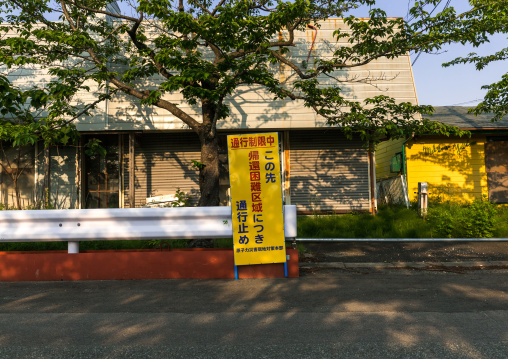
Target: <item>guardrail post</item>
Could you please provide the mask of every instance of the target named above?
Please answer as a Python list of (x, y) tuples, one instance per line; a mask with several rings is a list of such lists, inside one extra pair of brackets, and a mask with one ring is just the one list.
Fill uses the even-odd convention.
[(79, 243), (78, 241), (76, 242), (68, 242), (68, 253), (71, 254), (75, 254), (79, 253)]

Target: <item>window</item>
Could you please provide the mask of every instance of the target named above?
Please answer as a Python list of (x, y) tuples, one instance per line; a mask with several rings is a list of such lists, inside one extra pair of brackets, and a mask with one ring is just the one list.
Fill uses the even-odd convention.
[(0, 196), (2, 205), (9, 207), (17, 207), (16, 185), (18, 189), (19, 203), (22, 209), (34, 203), (35, 181), (35, 150), (33, 146), (13, 147), (9, 144), (3, 143), (0, 146), (0, 159), (1, 163), (0, 170)]
[(91, 138), (96, 138), (100, 140), (102, 146), (107, 150), (105, 158), (97, 154), (91, 156), (85, 155), (85, 172), (85, 208), (119, 208), (120, 178), (120, 169), (119, 152), (118, 135), (110, 135), (108, 136), (91, 136), (85, 139), (86, 142)]

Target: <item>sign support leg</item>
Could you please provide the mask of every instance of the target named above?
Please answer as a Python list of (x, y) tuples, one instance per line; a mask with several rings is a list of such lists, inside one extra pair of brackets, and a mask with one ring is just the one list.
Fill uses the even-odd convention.
[(79, 253), (79, 241), (71, 242), (70, 240), (68, 243), (68, 253), (71, 254), (75, 254)]
[(235, 280), (236, 280), (240, 279), (238, 277), (238, 268), (235, 264), (234, 269), (235, 267)]
[(284, 262), (285, 277), (287, 278), (288, 276), (288, 270), (287, 261)]

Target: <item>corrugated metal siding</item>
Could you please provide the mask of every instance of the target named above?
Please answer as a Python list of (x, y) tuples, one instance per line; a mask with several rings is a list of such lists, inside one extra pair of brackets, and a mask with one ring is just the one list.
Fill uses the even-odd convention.
[(336, 130), (290, 131), (290, 177), (291, 203), (297, 205), (297, 210), (301, 212), (332, 212), (369, 210), (368, 155), (360, 140), (347, 140), (341, 132)]
[[(0, 63), (0, 74), (4, 74), (15, 85), (24, 90), (32, 88), (35, 84), (40, 87), (48, 85), (55, 77), (50, 75), (46, 66), (35, 64), (24, 66), (13, 66), (9, 69), (4, 65)], [(107, 101), (102, 101), (88, 111), (88, 115), (79, 117), (74, 123), (79, 131), (98, 131), (107, 129)], [(97, 100), (101, 94), (105, 94), (106, 90), (102, 88), (93, 80), (88, 80), (83, 84), (88, 86), (89, 90), (81, 90), (72, 98), (71, 103), (81, 108)], [(85, 70), (90, 71), (93, 65), (87, 63), (83, 63), (81, 59), (77, 58), (73, 60), (66, 60), (64, 64), (58, 64), (61, 66), (65, 65), (71, 68), (81, 68)], [(0, 35), (4, 39), (19, 36), (12, 28), (7, 32)], [(36, 24), (34, 28), (47, 28), (47, 26), (40, 24)], [(108, 5), (108, 9), (115, 9), (116, 3), (114, 6)], [(47, 115), (43, 111), (42, 116)], [(44, 44), (41, 40), (40, 44)]]
[(441, 122), (447, 125), (456, 126), (462, 129), (491, 129), (495, 128), (500, 130), (504, 129), (508, 129), (508, 116), (506, 116), (502, 119), (500, 121), (492, 122), (493, 114), (491, 113), (475, 114), (467, 112), (471, 108), (467, 106), (436, 106), (433, 114), (430, 118), (431, 120)]
[[(40, 87), (47, 86), (55, 77), (49, 74), (47, 67), (41, 65), (33, 64), (25, 66), (14, 66), (9, 69), (0, 63), (0, 74), (6, 75), (12, 83), (24, 90), (33, 88), (35, 84)], [(73, 122), (80, 131), (105, 130), (107, 111), (107, 100), (99, 103), (92, 109), (88, 111), (88, 115), (79, 118)], [(105, 89), (100, 89), (97, 83), (92, 80), (88, 80), (83, 84), (89, 87), (89, 91), (81, 90), (72, 98), (71, 103), (83, 109), (85, 105), (97, 101), (100, 95), (105, 93)], [(65, 65), (74, 68), (81, 68), (85, 70), (91, 70), (90, 64), (83, 64), (81, 59), (66, 60)], [(0, 34), (3, 39), (18, 36), (12, 29), (9, 32)], [(45, 28), (45, 25), (35, 25), (35, 27)], [(39, 115), (44, 116), (48, 114), (44, 112)]]
[[(144, 205), (147, 197), (176, 194), (177, 188), (191, 195), (193, 203), (197, 203), (199, 191), (198, 172), (192, 165), (192, 160), (200, 160), (200, 145), (197, 136), (193, 133), (152, 133), (136, 135), (135, 158), (135, 194), (137, 207)], [(124, 207), (130, 207), (128, 194), (129, 190), (128, 141), (126, 136), (124, 143)]]
[[(426, 136), (419, 139), (415, 142), (411, 140), (406, 147), (407, 174), (408, 188), (410, 200), (415, 201), (418, 188), (418, 182), (428, 182), (429, 198), (460, 201), (471, 201), (477, 198), (481, 198), (483, 194), (487, 195), (487, 178), (485, 166), (485, 153), (484, 148), (485, 136), (477, 136), (473, 135), (471, 139), (467, 138), (440, 138), (432, 136)], [(468, 143), (472, 146), (463, 147)]]
[[(302, 101), (280, 100), (273, 101), (273, 95), (260, 86), (239, 86), (230, 97), (225, 100), (231, 111), (229, 117), (225, 120), (219, 121), (218, 128), (223, 130), (234, 129), (291, 129), (324, 127), (327, 122), (310, 108), (304, 107)], [(408, 101), (416, 105), (417, 101), (409, 57), (405, 55), (394, 59), (381, 58), (359, 67), (334, 72), (333, 76), (341, 80), (340, 86), (348, 99), (362, 101), (366, 98), (381, 95), (393, 96), (398, 102)], [(179, 130), (186, 128), (180, 120), (166, 110), (151, 106), (141, 106), (138, 101), (120, 92), (109, 102), (107, 130)], [(313, 67), (316, 59), (330, 59), (337, 46), (352, 46), (344, 39), (336, 40), (333, 33), (338, 29), (344, 32), (349, 32), (342, 19), (330, 19), (321, 22), (308, 64), (309, 69)], [(286, 56), (297, 64), (307, 60), (315, 30), (308, 29), (295, 33), (295, 45)], [(177, 105), (183, 111), (200, 120), (201, 109), (197, 106), (190, 106), (179, 93), (165, 94), (163, 98)], [(277, 64), (270, 67), (276, 77), (289, 88), (297, 78), (292, 69), (287, 66)], [(157, 87), (164, 79), (160, 76), (156, 76), (136, 82), (137, 87)], [(337, 85), (336, 81), (326, 76), (322, 76), (318, 79), (323, 86)], [(115, 71), (122, 72), (123, 68), (116, 68)], [(283, 38), (289, 36), (283, 33)]]
[[(260, 86), (240, 86), (225, 102), (230, 105), (231, 111), (229, 118), (219, 122), (218, 129), (283, 129), (323, 127), (326, 122), (311, 109), (303, 106), (301, 101), (278, 100), (273, 102), (273, 96)], [(342, 80), (355, 80), (347, 83), (341, 82), (343, 92), (347, 98), (362, 101), (366, 98), (382, 94), (392, 96), (399, 102), (406, 101), (417, 104), (416, 94), (408, 56), (404, 55), (394, 59), (381, 58), (360, 67), (334, 72), (333, 76)], [(187, 128), (180, 120), (166, 110), (151, 106), (141, 106), (138, 100), (119, 92), (111, 101), (100, 102), (92, 111), (90, 116), (84, 116), (75, 122), (79, 131), (143, 130), (181, 130)], [(313, 67), (316, 59), (330, 59), (337, 46), (352, 46), (344, 39), (336, 40), (333, 34), (338, 28), (345, 32), (350, 31), (341, 19), (331, 19), (321, 22), (308, 64), (309, 69)], [(46, 84), (52, 79), (46, 68), (35, 66), (15, 68), (7, 73), (12, 81), (23, 88), (29, 88), (33, 83)], [(298, 64), (307, 59), (315, 30), (308, 29), (295, 33), (295, 45), (286, 56), (291, 60)], [(201, 109), (197, 106), (190, 106), (179, 93), (170, 93), (163, 97), (176, 105), (190, 115), (199, 118)], [(296, 77), (289, 67), (278, 64), (271, 67), (277, 78), (290, 88)], [(75, 100), (86, 104), (95, 101), (105, 89), (99, 89), (96, 83), (89, 81), (90, 91), (81, 91)], [(152, 88), (160, 84), (163, 80), (161, 76), (156, 76), (140, 80), (135, 83), (136, 88)], [(337, 85), (330, 77), (323, 76), (318, 79), (324, 85)], [(121, 72), (125, 70), (119, 67), (111, 70)], [(0, 67), (0, 73), (5, 72), (5, 67)], [(15, 36), (12, 32), (2, 36)], [(283, 37), (288, 38), (287, 33), (283, 33)], [(81, 61), (76, 60), (77, 67)], [(361, 80), (369, 82), (363, 84)]]

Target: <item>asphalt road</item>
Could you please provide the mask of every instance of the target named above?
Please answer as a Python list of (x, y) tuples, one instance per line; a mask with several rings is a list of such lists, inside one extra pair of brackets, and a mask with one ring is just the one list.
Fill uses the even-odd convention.
[(508, 270), (472, 271), (460, 274), (444, 272), (396, 270), (324, 270), (308, 272), (298, 279), (230, 280), (180, 280), (0, 283), (0, 358), (307, 358), (508, 358)]
[(315, 262), (373, 263), (414, 262), (424, 263), (435, 262), (460, 262), (495, 261), (508, 261), (508, 242), (502, 242), (356, 242), (334, 242), (302, 243), (307, 252), (304, 260)]

